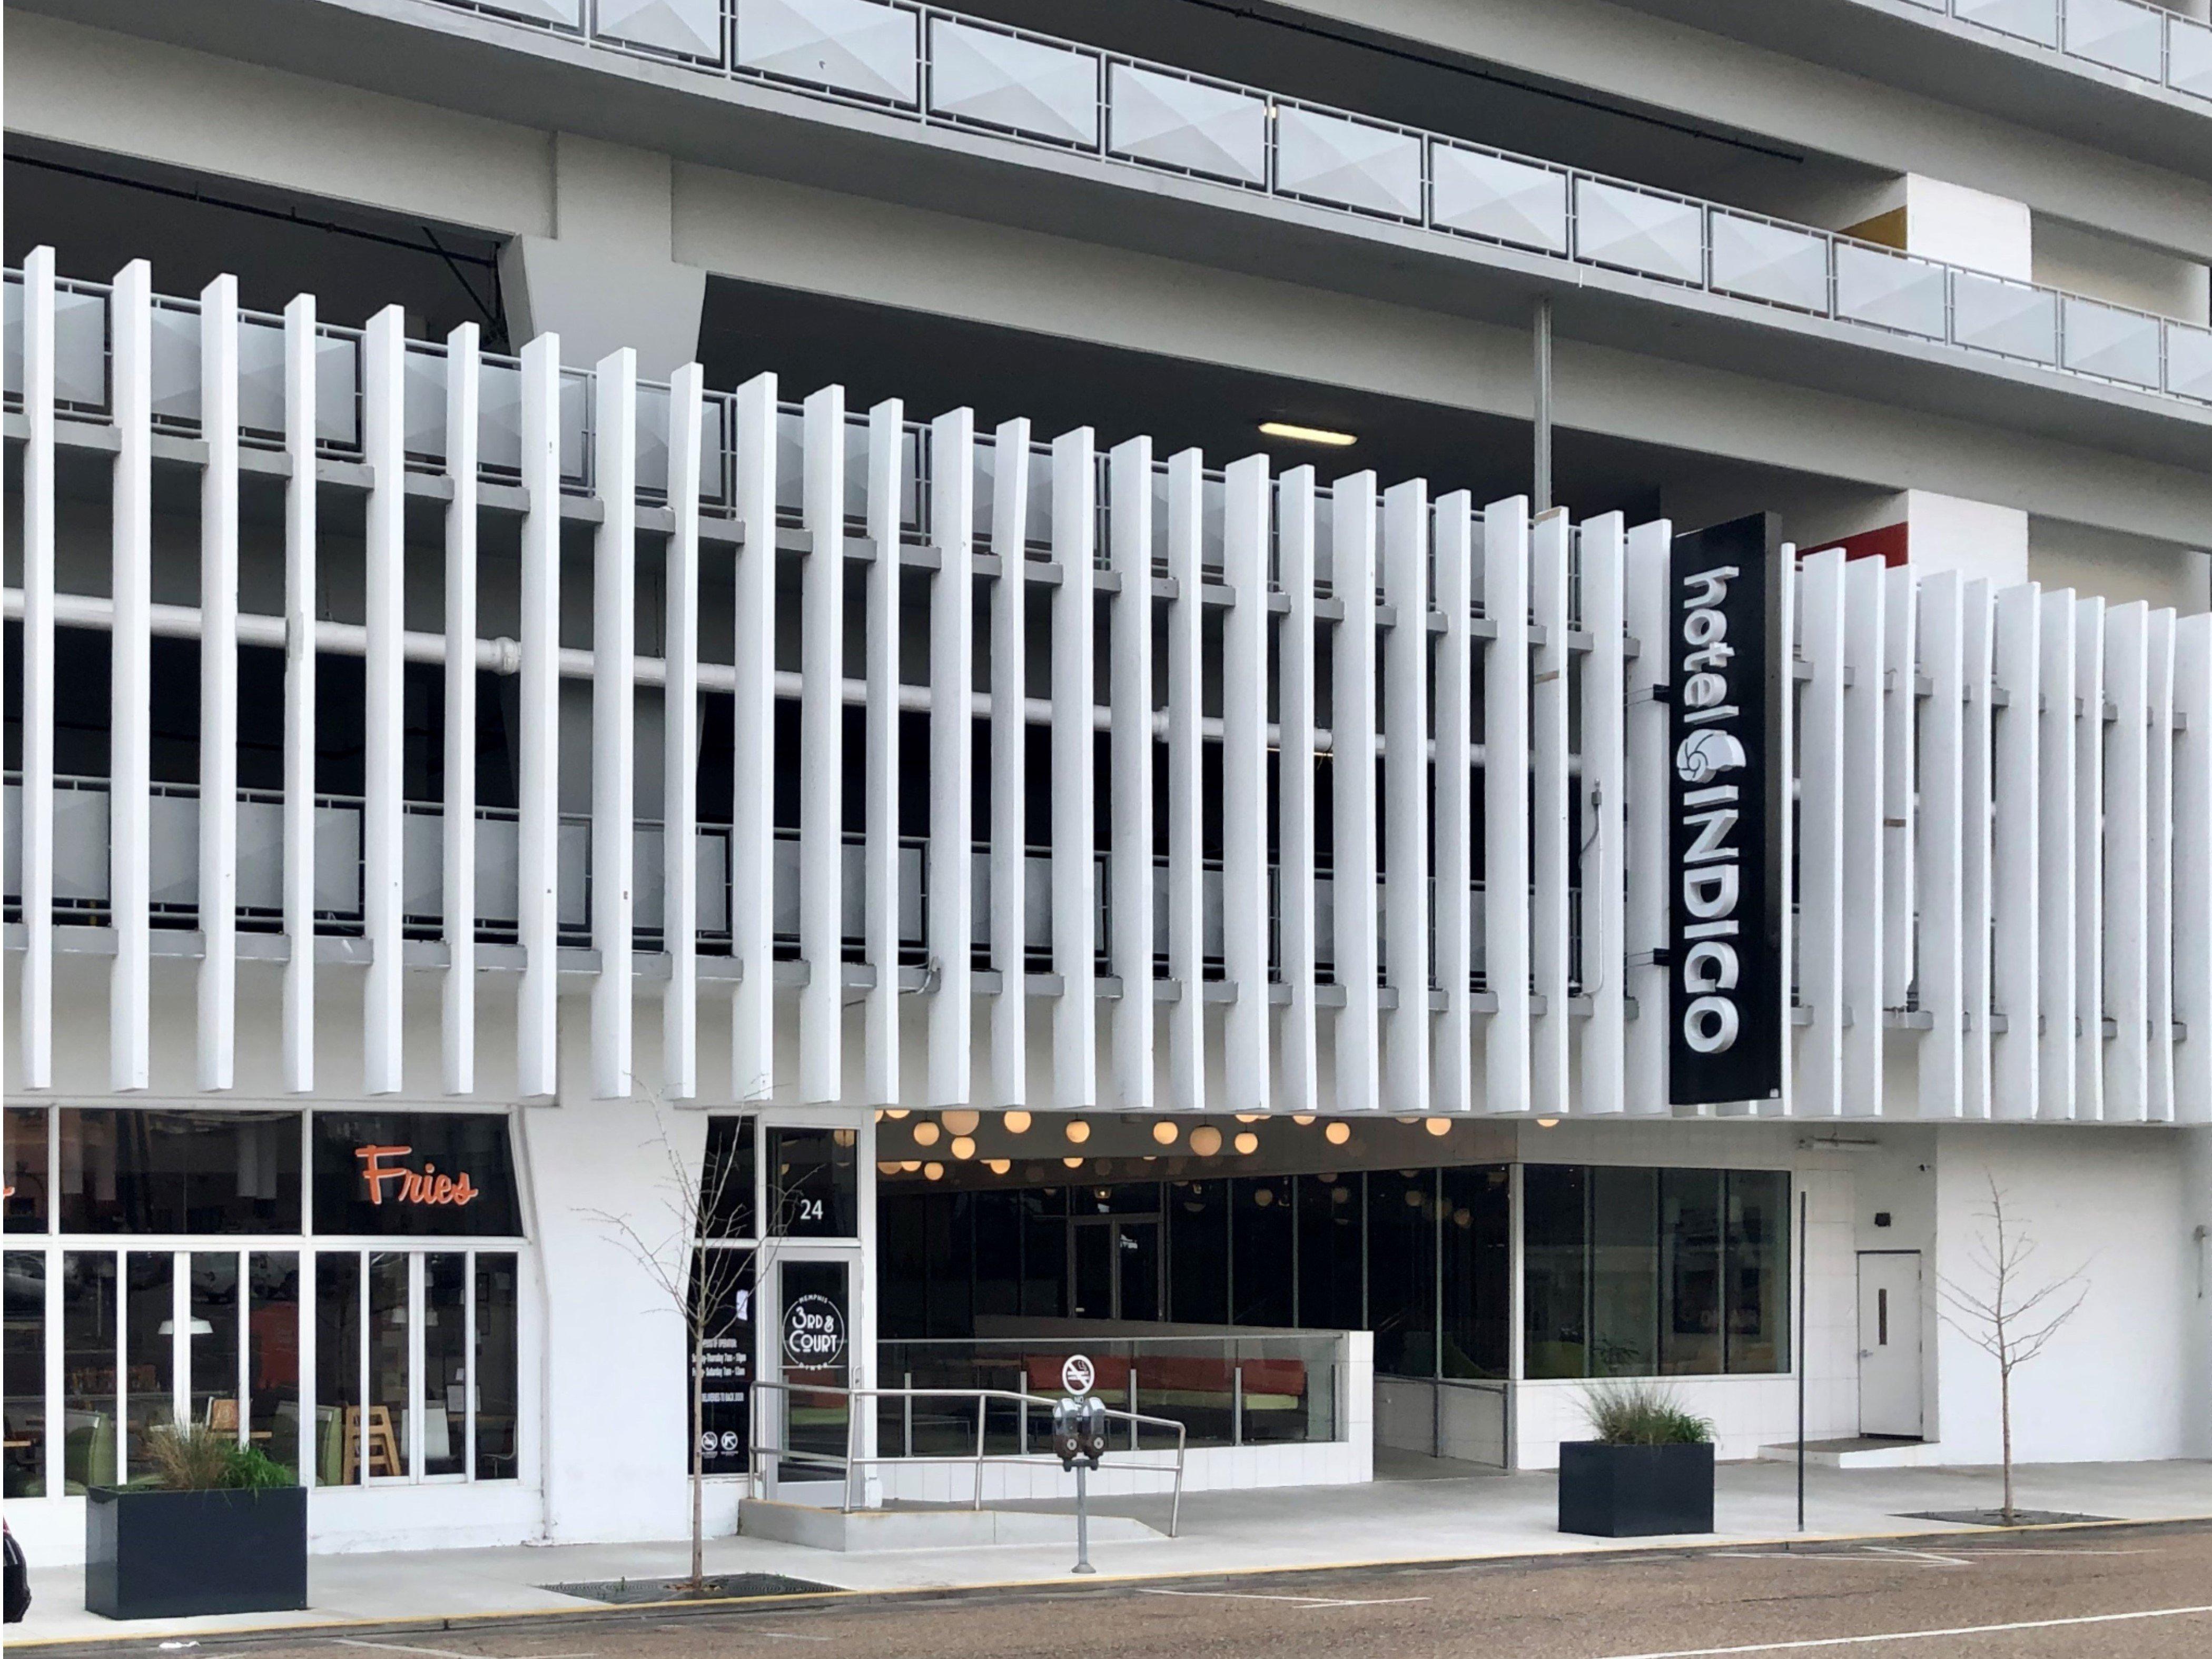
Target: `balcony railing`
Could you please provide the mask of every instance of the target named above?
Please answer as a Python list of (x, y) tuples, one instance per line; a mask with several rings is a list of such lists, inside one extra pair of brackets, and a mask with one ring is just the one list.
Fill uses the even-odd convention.
[(2140, 0), (1906, 0), (1909, 3), (2012, 40), (2027, 42), (2212, 103), (2212, 26)]
[[(56, 777), (53, 902), (57, 919), (99, 927), (110, 920), (109, 789), (104, 778)], [(192, 928), (199, 919), (199, 793), (195, 785), (155, 784), (149, 824), (150, 904), (155, 927)], [(317, 933), (345, 938), (362, 933), (363, 875), (361, 799), (319, 794), (316, 800), (314, 910)], [(242, 931), (276, 933), (283, 922), (283, 795), (268, 790), (239, 791), (237, 917)], [(519, 919), (520, 825), (513, 810), (477, 807), (475, 837), (476, 938), (482, 944), (513, 943)], [(444, 934), (443, 808), (436, 803), (409, 802), (403, 816), (403, 923), (410, 938), (438, 939)], [(702, 955), (727, 956), (731, 944), (730, 828), (703, 823), (697, 829), (696, 939)], [(592, 840), (589, 816), (562, 814), (557, 836), (557, 920), (562, 944), (581, 947), (590, 943)], [(634, 939), (644, 950), (664, 948), (665, 825), (640, 818), (633, 829)], [(919, 968), (927, 962), (927, 840), (908, 836), (899, 842), (899, 965)], [(1050, 848), (1032, 847), (1024, 853), (1024, 968), (1048, 972), (1054, 957)], [(774, 941), (778, 959), (797, 960), (800, 937), (799, 831), (777, 830), (774, 855)], [(842, 937), (847, 960), (860, 961), (865, 942), (864, 836), (843, 836)], [(0, 832), (6, 839), (0, 884), (7, 919), (21, 920), (21, 781), (10, 774), (0, 792)], [(976, 968), (992, 968), (991, 850), (981, 844), (972, 854), (969, 936)], [(1207, 860), (1201, 875), (1202, 957), (1210, 978), (1224, 963), (1224, 888), (1219, 860)], [(1324, 979), (1334, 979), (1335, 884), (1324, 870), (1315, 878), (1316, 964)], [(1098, 970), (1110, 973), (1111, 854), (1096, 854), (1094, 949)], [(1155, 861), (1153, 921), (1156, 975), (1170, 976), (1170, 873), (1164, 860)], [(1474, 988), (1483, 988), (1483, 887), (1471, 885)], [(1581, 984), (1580, 891), (1571, 889), (1574, 986)], [(1380, 884), (1376, 899), (1382, 982), (1389, 982), (1388, 920)], [(1279, 866), (1269, 866), (1272, 969), (1280, 976), (1274, 880)]]
[[(1324, 209), (1434, 235), (1493, 245), (1563, 264), (1617, 270), (1665, 284), (2160, 395), (2212, 404), (2212, 330), (2032, 283), (2019, 283), (1800, 225), (929, 7), (877, 0), (532, 0), (442, 3), (548, 28), (606, 51), (675, 64), (700, 76), (761, 82), (944, 128), (965, 130)], [(1947, 0), (1955, 15), (2033, 39), (2048, 15), (2051, 39), (2085, 58), (2154, 65), (2161, 82), (2212, 100), (2212, 28), (2124, 0)]]

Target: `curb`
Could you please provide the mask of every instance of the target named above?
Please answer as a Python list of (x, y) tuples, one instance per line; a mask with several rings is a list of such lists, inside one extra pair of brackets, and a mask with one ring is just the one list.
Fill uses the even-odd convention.
[(1610, 1541), (1572, 1551), (1378, 1557), (1330, 1562), (1222, 1567), (1182, 1571), (1103, 1571), (1079, 1583), (1062, 1575), (938, 1585), (831, 1589), (790, 1595), (735, 1596), (526, 1608), (386, 1619), (335, 1619), (204, 1632), (6, 1638), (9, 1650), (94, 1653), (183, 1639), (252, 1644), (323, 1632), (418, 1632), (467, 1631), (555, 1620), (589, 1622), (648, 1613), (657, 1617), (912, 1600), (963, 1600), (1011, 1592), (1055, 1589), (1079, 1593), (1153, 1583), (1296, 1577), (1368, 1571), (1475, 1565), (1535, 1568), (1601, 1563), (1621, 1556), (1691, 1555), (1723, 1550), (1774, 1549), (1787, 1553), (1796, 1546), (1919, 1541), (2212, 1525), (2212, 1514), (2037, 1523), (2002, 1528), (1957, 1524), (1941, 1530), (1916, 1529)]

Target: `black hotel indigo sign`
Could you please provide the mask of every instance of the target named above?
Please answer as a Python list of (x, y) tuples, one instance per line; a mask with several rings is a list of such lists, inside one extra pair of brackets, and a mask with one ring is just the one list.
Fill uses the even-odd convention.
[(1668, 839), (1671, 1103), (1709, 1105), (1768, 1099), (1781, 1093), (1787, 994), (1782, 946), (1787, 775), (1779, 754), (1790, 666), (1782, 646), (1780, 557), (1774, 520), (1760, 514), (1674, 538), (1669, 579), (1671, 720)]

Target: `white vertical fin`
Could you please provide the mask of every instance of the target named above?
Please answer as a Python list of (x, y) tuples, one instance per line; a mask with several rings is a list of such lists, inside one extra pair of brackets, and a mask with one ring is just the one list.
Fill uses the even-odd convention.
[(2172, 1121), (2174, 1115), (2174, 1009), (2173, 857), (2176, 836), (2174, 781), (2175, 649), (2176, 615), (2170, 608), (2150, 611), (2146, 629), (2146, 692), (2147, 711), (2146, 821), (2143, 854), (2147, 871), (2145, 910), (2147, 1066), (2144, 1112), (2151, 1121)]
[(672, 378), (668, 416), (668, 506), (673, 522), (665, 552), (663, 718), (663, 946), (671, 964), (663, 1010), (661, 1090), (671, 1100), (687, 1101), (697, 1098), (697, 922), (698, 842), (700, 514), (703, 464), (703, 370), (694, 362), (678, 368)]
[[(1584, 523), (1579, 530), (1581, 620), (1592, 641), (1581, 672), (1581, 773), (1575, 834), (1581, 850), (1581, 981), (1592, 1012), (1579, 1033), (1578, 1098), (1582, 1111), (1607, 1113), (1624, 1109), (1626, 1090), (1625, 889), (1623, 877), (1626, 785), (1626, 648), (1625, 524), (1620, 514), (1610, 514)], [(1663, 1012), (1654, 1008), (1654, 1024), (1665, 1025)]]
[(370, 475), (363, 553), (365, 646), (362, 830), (363, 930), (371, 958), (363, 981), (362, 1088), (369, 1095), (396, 1092), (402, 1087), (404, 950), (404, 605), (405, 589), (404, 502), (404, 314), (389, 306), (370, 319), (361, 343), (363, 458)]
[(441, 823), (441, 886), (447, 959), (441, 996), (441, 1050), (444, 1091), (451, 1096), (473, 1093), (476, 1050), (476, 962), (477, 575), (480, 425), (480, 337), (475, 323), (463, 323), (448, 334), (446, 359), (446, 469), (452, 492), (445, 514), (444, 800)]
[(1920, 890), (1916, 882), (1915, 787), (1918, 773), (1915, 754), (1917, 707), (1916, 653), (1919, 573), (1907, 565), (1884, 569), (1884, 695), (1882, 786), (1884, 880), (1881, 1000), (1884, 1009), (1905, 1007), (1914, 977), (1915, 935), (1914, 914)]
[(1930, 694), (1921, 712), (1917, 864), (1923, 883), (1917, 919), (1919, 1006), (1934, 1023), (1917, 1044), (1918, 1115), (1923, 1118), (1951, 1118), (1962, 1115), (1965, 1045), (1970, 1013), (1963, 992), (1963, 861), (1966, 820), (1965, 752), (1967, 728), (1962, 583), (1958, 571), (1931, 572), (1922, 583), (1918, 605), (1917, 660), (1929, 681)]
[(1178, 1110), (1201, 1110), (1206, 1103), (1202, 827), (1203, 608), (1202, 519), (1203, 457), (1198, 450), (1185, 450), (1168, 463), (1166, 544), (1169, 577), (1175, 589), (1165, 626), (1168, 763), (1167, 956), (1177, 995), (1168, 1009), (1166, 1102)]
[(118, 1092), (146, 1089), (150, 1081), (150, 859), (151, 343), (150, 269), (142, 259), (128, 264), (114, 279), (109, 300), (113, 422), (118, 440), (113, 477), (111, 592), (114, 615), (111, 649), (111, 754), (109, 797), (110, 906), (117, 949), (110, 973), (110, 1089)]
[(2077, 1081), (2077, 983), (2081, 960), (2075, 942), (2078, 852), (2075, 796), (2080, 774), (2077, 728), (2076, 598), (2071, 589), (2045, 593), (2041, 611), (2039, 762), (2042, 830), (2039, 847), (2039, 1078), (2034, 1115), (2059, 1120), (2073, 1117)]
[(1095, 810), (1095, 474), (1092, 431), (1085, 427), (1060, 436), (1052, 443), (1051, 534), (1054, 560), (1061, 574), (1051, 601), (1052, 912), (1053, 964), (1062, 988), (1054, 1013), (1054, 1104), (1071, 1110), (1097, 1103), (1096, 939), (1098, 919)]
[(2075, 967), (2075, 1095), (2072, 1117), (2094, 1122), (2104, 1115), (2104, 940), (2105, 787), (2104, 784), (2106, 602), (2102, 596), (2085, 596), (2077, 601), (2074, 619), (2075, 660), (2074, 708), (2075, 884), (2074, 891)]
[(1832, 1116), (1844, 1110), (1844, 923), (1845, 869), (1844, 805), (1845, 750), (1845, 554), (1837, 548), (1803, 559), (1798, 577), (1802, 654), (1811, 672), (1803, 693), (1799, 767), (1799, 993), (1812, 1018), (1797, 1044), (1802, 1115)]
[[(2002, 1032), (1992, 1029), (1992, 1115), (2000, 1118), (2034, 1117), (2041, 1090), (2042, 944), (2040, 884), (2043, 598), (2038, 584), (2029, 583), (2002, 591), (1994, 596), (1993, 637), (1990, 900), (1992, 918), (1991, 994), (1993, 1012), (2005, 1021)], [(2002, 708), (1994, 706), (2000, 691), (2006, 700)]]
[(1116, 447), (1109, 455), (1109, 567), (1120, 580), (1110, 623), (1109, 676), (1111, 858), (1109, 961), (1122, 993), (1109, 1012), (1114, 1103), (1133, 1111), (1153, 1106), (1155, 1067), (1153, 788), (1152, 552), (1152, 450), (1150, 438), (1138, 435)]
[(1316, 1113), (1320, 1104), (1316, 1004), (1316, 778), (1315, 484), (1312, 468), (1302, 465), (1282, 475), (1277, 487), (1279, 582), (1288, 605), (1278, 637), (1279, 819), (1277, 898), (1281, 974), (1289, 989), (1289, 1001), (1279, 1025), (1281, 1107), (1292, 1112)]
[(1000, 567), (993, 590), (991, 620), (990, 834), (991, 959), (1002, 981), (991, 1015), (992, 1096), (1000, 1107), (1022, 1106), (1028, 1097), (1026, 1009), (1028, 875), (1026, 726), (1028, 632), (1026, 529), (1030, 492), (1030, 423), (1018, 418), (1002, 423), (994, 433), (990, 544)]
[(1530, 784), (1530, 532), (1527, 498), (1515, 497), (1492, 503), (1484, 512), (1483, 609), (1494, 630), (1484, 662), (1484, 925), (1486, 984), (1496, 1002), (1485, 1048), (1485, 1104), (1491, 1113), (1520, 1113), (1534, 1108), (1528, 908)]
[(594, 537), (591, 754), (592, 830), (591, 933), (599, 964), (591, 993), (590, 1035), (593, 1096), (600, 1099), (627, 1099), (633, 1089), (634, 937), (635, 562), (638, 404), (635, 352), (623, 347), (603, 358), (594, 369), (594, 483), (602, 513)]
[(971, 1097), (974, 823), (974, 416), (963, 408), (937, 418), (931, 429), (930, 535), (939, 561), (931, 592), (930, 686), (930, 808), (928, 949), (937, 975), (929, 1006), (927, 1104), (964, 1106)]
[(2174, 714), (2181, 727), (2174, 733), (2172, 888), (2173, 1019), (2188, 1036), (2174, 1048), (2173, 1116), (2179, 1123), (2212, 1123), (2212, 616), (2200, 614), (2179, 618), (2174, 624)]
[(737, 1103), (765, 1100), (775, 1088), (773, 926), (774, 922), (775, 665), (776, 634), (778, 403), (776, 377), (763, 374), (741, 386), (736, 396), (734, 490), (744, 540), (736, 559), (733, 599), (733, 741), (731, 849), (732, 950), (742, 974), (733, 998), (732, 1093)]
[(288, 305), (285, 314), (285, 449), (288, 465), (284, 509), (284, 653), (283, 880), (283, 928), (289, 948), (283, 975), (282, 1034), (283, 1086), (289, 1093), (308, 1092), (315, 1087), (316, 696), (318, 590), (317, 441), (317, 331), (313, 296), (301, 295)]
[(1844, 569), (1845, 660), (1850, 672), (1844, 690), (1844, 760), (1840, 802), (1844, 901), (1841, 912), (1841, 1003), (1845, 1014), (1841, 1109), (1846, 1115), (1879, 1115), (1884, 1096), (1883, 919), (1881, 900), (1885, 889), (1884, 781), (1885, 777), (1887, 568), (1878, 557), (1848, 561)]
[(866, 1105), (896, 1105), (900, 1099), (899, 1028), (902, 848), (898, 831), (902, 489), (904, 434), (902, 404), (895, 399), (879, 403), (869, 410), (866, 490), (867, 532), (876, 554), (866, 580), (865, 634), (866, 676), (864, 910), (865, 955), (875, 969), (876, 982), (865, 995), (863, 1090)]
[[(1223, 751), (1223, 906), (1225, 975), (1234, 992), (1224, 1021), (1223, 1052), (1225, 1105), (1243, 1112), (1266, 1112), (1272, 1101), (1270, 1054), (1272, 1022), (1267, 884), (1267, 778), (1266, 732), (1270, 613), (1268, 580), (1270, 469), (1265, 456), (1254, 456), (1231, 463), (1224, 471), (1223, 574), (1231, 596), (1223, 626), (1222, 686)], [(1424, 1025), (1420, 1064), (1425, 1073), (1425, 970), (1418, 1011)]]
[(1672, 524), (1662, 520), (1634, 526), (1626, 537), (1623, 605), (1627, 629), (1638, 641), (1638, 654), (1627, 663), (1625, 676), (1625, 905), (1623, 948), (1627, 959), (1626, 989), (1637, 1000), (1638, 1018), (1626, 1028), (1623, 1103), (1631, 1115), (1661, 1115), (1670, 1111), (1668, 1078), (1671, 984), (1665, 960), (1672, 902), (1668, 875), (1669, 775), (1668, 681), (1674, 622), (1668, 604)]
[(1474, 1099), (1472, 982), (1474, 939), (1472, 901), (1474, 838), (1480, 832), (1473, 812), (1474, 647), (1471, 629), (1475, 545), (1472, 498), (1460, 490), (1438, 500), (1434, 514), (1434, 599), (1444, 623), (1434, 647), (1434, 972), (1443, 1005), (1436, 1022), (1431, 1064), (1432, 1095), (1437, 1111), (1448, 1114), (1471, 1110)]
[(525, 1097), (550, 1097), (557, 1090), (557, 999), (560, 691), (558, 673), (561, 515), (559, 337), (546, 334), (526, 344), (520, 358), (521, 483), (527, 499), (521, 532), (518, 749), (518, 939), (523, 955), (517, 1014), (517, 1093)]
[(842, 386), (822, 387), (804, 402), (802, 422), (802, 521), (810, 540), (802, 578), (799, 888), (799, 953), (808, 975), (799, 1000), (799, 1097), (807, 1103), (836, 1103), (842, 1097), (844, 854), (842, 838), (845, 456), (845, 399)]
[(1377, 526), (1375, 475), (1364, 472), (1337, 480), (1331, 490), (1331, 588), (1344, 613), (1334, 639), (1331, 731), (1334, 839), (1332, 884), (1335, 980), (1345, 998), (1336, 1024), (1334, 1048), (1335, 1106), (1339, 1111), (1377, 1109), (1382, 1103), (1380, 1073), (1379, 939), (1377, 907), (1378, 853), (1376, 795)]
[[(1427, 1111), (1430, 1099), (1431, 1013), (1429, 629), (1429, 506), (1426, 483), (1417, 479), (1395, 484), (1384, 493), (1381, 572), (1383, 593), (1397, 618), (1382, 640), (1382, 689), (1385, 903), (1388, 974), (1397, 999), (1383, 1028), (1382, 1085), (1390, 1109), (1403, 1115)], [(1225, 674), (1224, 684), (1240, 684)]]
[[(2103, 685), (2097, 694), (2099, 704), (2109, 698), (2118, 717), (2107, 726), (2098, 706), (2091, 729), (2101, 740), (2104, 774), (2101, 798), (2103, 837), (2100, 1018), (2089, 1052), (2102, 1060), (2102, 1116), (2110, 1121), (2142, 1121), (2147, 1118), (2152, 1034), (2149, 1030), (2150, 842), (2149, 608), (2142, 600), (2113, 606), (2104, 614)], [(2101, 1039), (2101, 1015), (2115, 1022), (2112, 1038)]]
[(1996, 615), (1987, 580), (1966, 582), (1961, 592), (1960, 675), (1966, 701), (1960, 747), (1959, 908), (1960, 950), (1959, 995), (1966, 1020), (1960, 1069), (1962, 1115), (1984, 1120), (1992, 1114), (1992, 939), (1994, 713)]
[(19, 823), (21, 908), (26, 946), (21, 975), (19, 1076), (25, 1090), (41, 1091), (52, 1088), (54, 839), (55, 666), (54, 616), (56, 496), (55, 431), (56, 364), (54, 253), (52, 248), (40, 246), (25, 257), (22, 283), (23, 409), (27, 436), (23, 461), (21, 782)]
[(200, 393), (202, 434), (208, 457), (201, 475), (199, 816), (198, 899), (203, 950), (198, 976), (198, 1078), (202, 1091), (228, 1091), (234, 1083), (237, 978), (239, 491), (239, 319), (235, 277), (222, 276), (208, 285), (200, 295)]
[(1530, 1106), (1540, 1115), (1553, 1115), (1571, 1109), (1570, 1091), (1571, 933), (1569, 884), (1572, 813), (1568, 768), (1571, 654), (1569, 639), (1571, 528), (1565, 508), (1556, 508), (1535, 520), (1530, 532), (1530, 608), (1539, 636), (1534, 642), (1528, 716), (1531, 763), (1529, 954), (1534, 994), (1541, 1001), (1532, 1009)]

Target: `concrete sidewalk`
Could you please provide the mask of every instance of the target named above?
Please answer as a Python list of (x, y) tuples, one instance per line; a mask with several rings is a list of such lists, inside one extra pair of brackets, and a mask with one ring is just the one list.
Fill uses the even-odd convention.
[[(1784, 1540), (1795, 1536), (1795, 1468), (1775, 1463), (1738, 1463), (1718, 1469), (1716, 1534), (1692, 1539), (1606, 1540), (1558, 1533), (1554, 1476), (1540, 1474), (1379, 1480), (1367, 1486), (1203, 1493), (1185, 1498), (1180, 1538), (1098, 1543), (1091, 1552), (1102, 1577), (1200, 1575), (1447, 1559), (1513, 1557)], [(8, 1644), (219, 1633), (323, 1624), (431, 1620), (579, 1611), (605, 1605), (550, 1591), (545, 1584), (678, 1576), (688, 1569), (688, 1543), (682, 1541), (319, 1556), (311, 1560), (308, 1612), (117, 1624), (83, 1611), (81, 1569), (33, 1569), (33, 1608)], [(773, 1573), (856, 1591), (934, 1589), (1066, 1579), (1071, 1552), (1059, 1546), (839, 1553), (733, 1536), (708, 1540), (708, 1571)], [(1992, 1469), (1856, 1469), (1808, 1471), (1807, 1537), (1847, 1537), (1953, 1530), (1942, 1523), (1905, 1518), (1915, 1511), (1986, 1508), (1999, 1498)], [(2212, 1462), (2041, 1466), (2015, 1471), (2020, 1505), (2132, 1521), (2212, 1519)], [(1165, 1528), (1165, 1499), (1100, 1506)]]

